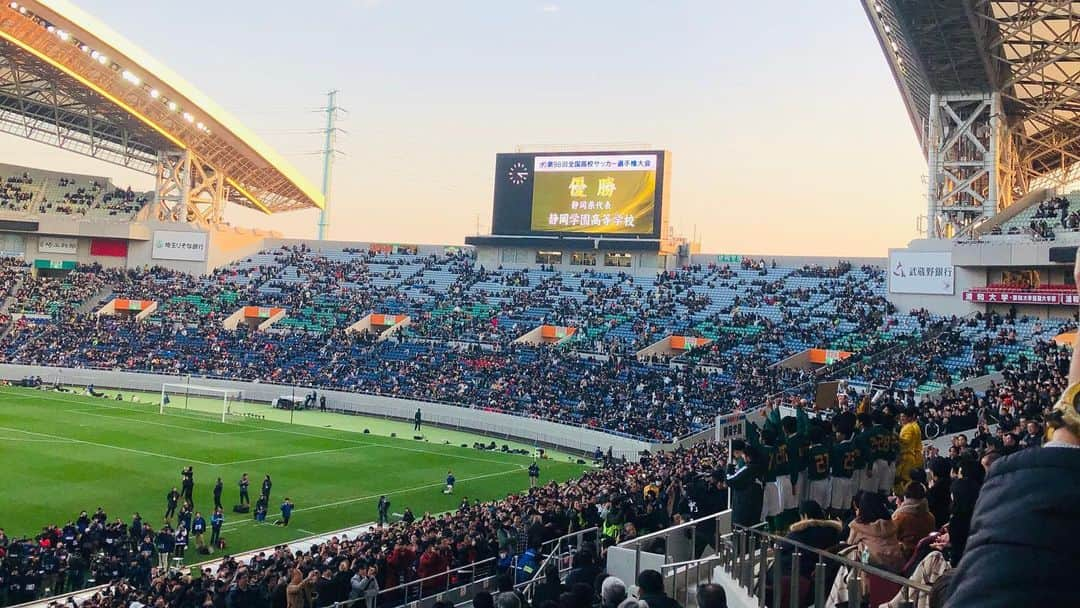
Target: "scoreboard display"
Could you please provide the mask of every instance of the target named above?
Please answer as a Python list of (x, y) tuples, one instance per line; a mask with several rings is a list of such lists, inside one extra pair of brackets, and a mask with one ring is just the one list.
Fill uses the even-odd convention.
[(584, 235), (659, 238), (664, 220), (663, 199), (668, 158), (664, 151), (632, 152), (544, 153), (514, 153), (497, 155), (492, 234), (541, 236), (564, 235)]

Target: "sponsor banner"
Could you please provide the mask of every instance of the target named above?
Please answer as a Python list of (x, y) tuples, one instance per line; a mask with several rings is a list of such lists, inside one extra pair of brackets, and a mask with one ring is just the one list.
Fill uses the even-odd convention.
[(207, 250), (208, 234), (201, 232), (186, 232), (158, 230), (154, 231), (152, 255), (153, 259), (188, 261), (201, 262), (207, 260)]
[(721, 264), (741, 264), (742, 259), (741, 255), (721, 254), (717, 256), (717, 262)]
[(998, 303), (1005, 304), (1059, 305), (1080, 305), (1080, 295), (1073, 292), (1019, 291), (1007, 291), (975, 289), (963, 292), (963, 299), (970, 302), (994, 304)]
[(890, 253), (889, 266), (889, 293), (937, 295), (953, 295), (955, 287), (955, 273), (951, 258), (951, 252), (922, 252), (894, 251)]
[(69, 237), (39, 236), (38, 241), (38, 251), (41, 253), (48, 253), (72, 255), (77, 254), (78, 250), (78, 238)]
[(90, 250), (91, 255), (111, 257), (127, 257), (128, 249), (128, 241), (120, 239), (108, 239), (96, 238), (91, 241)]
[(24, 256), (26, 249), (25, 236), (21, 234), (0, 233), (0, 257), (19, 257)]
[(74, 270), (77, 266), (77, 262), (73, 260), (57, 261), (41, 259), (35, 259), (33, 265), (35, 269), (46, 270)]

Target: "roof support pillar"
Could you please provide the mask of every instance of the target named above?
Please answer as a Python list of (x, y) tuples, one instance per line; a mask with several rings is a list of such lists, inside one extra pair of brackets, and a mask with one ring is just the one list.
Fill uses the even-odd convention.
[(157, 220), (186, 223), (191, 222), (206, 226), (220, 224), (223, 220), (224, 208), (230, 193), (230, 188), (223, 173), (188, 151), (169, 151), (160, 154), (156, 172)]
[(997, 93), (932, 93), (931, 98), (927, 136), (928, 182), (927, 236), (931, 238), (952, 238), (966, 232), (991, 217), (1012, 202), (1012, 175), (1010, 170), (1012, 153), (1011, 136), (1002, 115), (1001, 96)]
[(187, 223), (188, 219), (187, 211), (189, 204), (191, 173), (191, 153), (185, 150), (160, 151), (156, 168), (156, 185), (155, 190), (157, 211), (156, 216), (158, 220), (162, 221)]

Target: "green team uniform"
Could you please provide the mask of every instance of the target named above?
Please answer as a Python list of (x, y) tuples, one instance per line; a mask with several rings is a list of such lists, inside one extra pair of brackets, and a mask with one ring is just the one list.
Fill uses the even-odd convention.
[(879, 425), (873, 425), (867, 432), (867, 437), (870, 448), (870, 456), (869, 461), (882, 460), (889, 461), (892, 449), (891, 432), (883, 426)]
[(808, 447), (807, 464), (807, 478), (812, 481), (828, 479), (830, 475), (830, 447), (820, 444), (815, 444)]
[(830, 455), (830, 459), (831, 473), (833, 477), (851, 478), (857, 470), (866, 465), (861, 459), (861, 449), (856, 440), (843, 440), (835, 444)]

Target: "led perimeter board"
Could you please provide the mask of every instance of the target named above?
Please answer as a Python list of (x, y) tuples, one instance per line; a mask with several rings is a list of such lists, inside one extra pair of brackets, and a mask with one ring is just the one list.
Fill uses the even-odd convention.
[(659, 238), (667, 224), (666, 200), (670, 160), (668, 151), (654, 151), (557, 153), (503, 153), (496, 156), (492, 234), (499, 235), (544, 236), (601, 236), (625, 238)]

